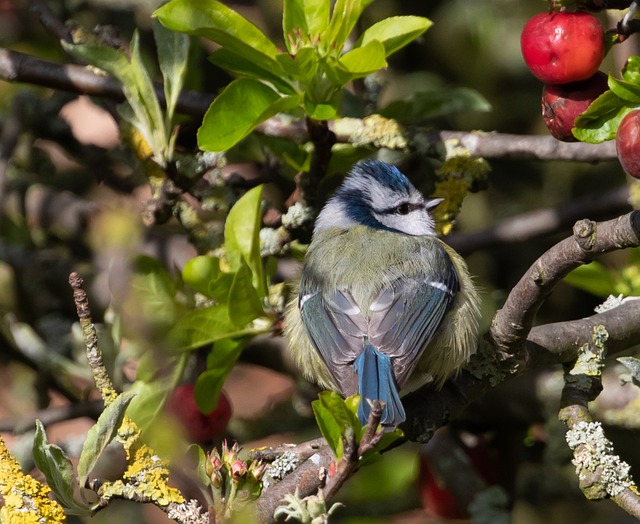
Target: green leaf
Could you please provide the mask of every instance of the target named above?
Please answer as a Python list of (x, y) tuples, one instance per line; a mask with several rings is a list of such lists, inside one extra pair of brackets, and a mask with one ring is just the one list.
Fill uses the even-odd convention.
[(454, 88), (425, 91), (414, 93), (409, 99), (394, 100), (380, 111), (381, 116), (395, 119), (404, 124), (418, 124), (434, 118), (454, 113), (466, 113), (476, 111), (491, 111), (491, 105), (482, 95), (475, 90), (464, 87), (454, 87)]
[(333, 119), (337, 114), (337, 109), (336, 105), (323, 103), (314, 104), (309, 102), (305, 106), (305, 110), (310, 118), (313, 120), (321, 121)]
[(340, 58), (339, 63), (349, 74), (347, 79), (349, 80), (370, 74), (387, 66), (385, 58), (385, 49), (382, 43), (377, 40), (372, 40), (365, 45), (353, 49)]
[(168, 30), (158, 22), (154, 20), (152, 26), (157, 49), (158, 61), (163, 78), (166, 103), (166, 116), (165, 123), (167, 134), (171, 134), (171, 127), (176, 104), (185, 79), (187, 70), (190, 41), (188, 36), (177, 32)]
[[(145, 256), (137, 256), (132, 263), (132, 271), (128, 288), (124, 290), (113, 289), (113, 294), (118, 299), (124, 329), (131, 333), (138, 333), (141, 324), (150, 327), (156, 336), (163, 336), (174, 324), (178, 315), (178, 306), (175, 300), (175, 285), (163, 266), (161, 262), (151, 257)], [(122, 296), (118, 296), (122, 291), (126, 292)]]
[(56, 445), (48, 443), (44, 428), (40, 420), (36, 420), (36, 429), (33, 444), (33, 457), (35, 465), (44, 473), (48, 485), (55, 494), (58, 501), (64, 508), (66, 513), (76, 515), (92, 515), (90, 506), (74, 499), (74, 490), (78, 485), (71, 462), (62, 449)]
[(130, 109), (122, 111), (122, 116), (136, 127), (156, 155), (160, 158), (166, 149), (168, 142), (163, 115), (158, 102), (153, 84), (144, 66), (140, 52), (138, 34), (135, 30), (131, 42), (131, 62), (122, 51), (103, 45), (62, 43), (65, 50), (74, 56), (88, 63), (105, 71), (119, 81)]
[(99, 417), (95, 425), (91, 427), (87, 434), (78, 463), (78, 475), (80, 485), (85, 485), (89, 475), (107, 446), (115, 437), (124, 417), (127, 407), (135, 395), (130, 392), (120, 394), (114, 401), (107, 405)]
[(385, 53), (385, 57), (391, 55), (418, 37), (431, 27), (432, 23), (429, 19), (423, 17), (413, 16), (397, 16), (384, 19), (368, 28), (363, 34), (359, 45), (364, 46), (374, 40), (380, 41), (384, 45)]
[(293, 43), (297, 41), (308, 42), (313, 42), (323, 35), (329, 23), (330, 7), (330, 0), (284, 0), (283, 9), (283, 33), (286, 45), (290, 53), (296, 55), (298, 50)]
[(261, 67), (269, 69), (275, 67), (275, 57), (278, 52), (276, 45), (267, 38), (261, 30), (238, 13), (217, 0), (173, 0), (155, 11), (153, 16), (157, 17), (163, 25), (174, 30), (208, 38), (247, 60), (255, 62)]
[(194, 394), (197, 406), (205, 414), (211, 413), (217, 406), (219, 396), (226, 379), (236, 363), (242, 351), (246, 344), (246, 338), (238, 339), (227, 339), (216, 342), (207, 357), (207, 369), (199, 375), (196, 381), (194, 389)]
[(593, 262), (578, 267), (569, 273), (564, 279), (566, 283), (600, 297), (604, 298), (615, 292), (615, 282), (610, 271), (599, 262)]
[(229, 317), (232, 323), (238, 326), (244, 326), (265, 313), (260, 299), (252, 282), (252, 273), (249, 267), (243, 262), (236, 273), (229, 293), (228, 304)]
[(197, 135), (200, 148), (207, 151), (218, 152), (227, 150), (249, 134), (258, 125), (280, 111), (284, 111), (298, 104), (300, 99), (299, 95), (282, 97), (274, 90), (262, 82), (249, 78), (240, 78), (230, 83), (216, 98), (207, 111)]
[(307, 84), (312, 82), (317, 73), (318, 68), (319, 58), (316, 49), (311, 47), (304, 47), (299, 49), (296, 55), (292, 56), (287, 53), (281, 53), (277, 55), (277, 59), (285, 73), (294, 79)]
[(319, 400), (312, 401), (312, 407), (318, 426), (323, 437), (327, 442), (333, 453), (339, 461), (342, 457), (344, 452), (344, 444), (342, 440), (342, 428), (331, 410), (322, 399), (322, 395), (331, 394), (337, 395), (337, 393), (331, 392), (321, 392)]
[(350, 35), (362, 12), (373, 0), (336, 0), (329, 25), (322, 40), (325, 47), (334, 49), (339, 53), (341, 52), (347, 39)]
[(592, 143), (600, 143), (605, 141), (614, 139), (620, 122), (628, 112), (635, 108), (637, 105), (622, 99), (610, 90), (608, 90), (598, 97), (583, 114), (578, 117), (575, 122), (575, 126), (572, 131), (575, 137), (580, 141)]
[(182, 271), (182, 278), (184, 282), (195, 290), (209, 297), (210, 287), (211, 283), (215, 281), (221, 273), (218, 259), (208, 255), (197, 256), (187, 261)]
[(240, 270), (243, 260), (250, 268), (254, 278), (254, 286), (261, 297), (266, 296), (266, 283), (263, 278), (262, 259), (260, 253), (260, 241), (259, 237), (262, 220), (262, 186), (257, 186), (241, 197), (231, 209), (226, 220), (224, 233), (225, 241), (224, 247), (227, 261), (232, 272), (236, 272)]
[(609, 87), (613, 92), (616, 95), (623, 100), (630, 102), (636, 105), (640, 105), (640, 86), (626, 81), (617, 79), (609, 74), (608, 83)]
[(627, 57), (627, 61), (622, 71), (622, 77), (624, 81), (630, 82), (634, 84), (640, 84), (640, 56), (634, 56)]
[(201, 484), (206, 487), (210, 486), (211, 482), (210, 476), (206, 474), (206, 463), (208, 459), (205, 452), (199, 445), (195, 444), (191, 444), (188, 448), (186, 454), (194, 459), (193, 461), (196, 465), (196, 471)]
[(136, 380), (127, 392), (135, 395), (127, 411), (127, 417), (128, 415), (145, 434), (149, 429), (161, 411), (169, 394), (175, 385), (171, 379), (165, 378), (151, 381)]
[[(278, 60), (278, 67), (274, 68), (263, 68), (257, 63), (247, 59), (225, 48), (220, 48), (212, 53), (209, 57), (209, 61), (218, 66), (238, 76), (242, 76), (259, 80), (265, 80), (269, 82), (282, 93), (287, 94), (294, 94), (294, 90), (290, 84), (283, 79), (284, 71), (280, 64), (280, 60)], [(277, 55), (278, 59), (282, 54), (281, 53)]]
[(269, 326), (259, 327), (239, 327), (230, 321), (227, 304), (220, 304), (191, 312), (181, 317), (172, 330), (168, 333), (168, 338), (172, 347), (181, 351), (193, 349), (228, 338), (233, 338), (262, 333), (269, 331)]

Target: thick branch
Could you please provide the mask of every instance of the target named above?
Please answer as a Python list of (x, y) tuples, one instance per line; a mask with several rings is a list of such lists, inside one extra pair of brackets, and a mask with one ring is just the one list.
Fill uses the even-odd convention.
[(566, 239), (552, 247), (535, 262), (511, 291), (502, 309), (496, 313), (490, 331), (490, 336), (497, 347), (509, 354), (516, 352), (527, 336), (539, 307), (558, 282), (572, 270), (580, 265), (588, 263), (601, 254), (619, 249), (638, 246), (640, 242), (640, 212), (635, 211), (616, 219), (600, 223), (584, 220), (577, 222), (574, 228), (574, 236)]

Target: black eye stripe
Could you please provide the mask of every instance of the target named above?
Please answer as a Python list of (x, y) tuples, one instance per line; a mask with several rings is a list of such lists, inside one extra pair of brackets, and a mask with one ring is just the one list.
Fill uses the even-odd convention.
[(410, 213), (416, 210), (424, 209), (424, 204), (420, 203), (402, 202), (404, 203), (391, 207), (376, 211), (379, 214), (396, 214), (405, 215)]

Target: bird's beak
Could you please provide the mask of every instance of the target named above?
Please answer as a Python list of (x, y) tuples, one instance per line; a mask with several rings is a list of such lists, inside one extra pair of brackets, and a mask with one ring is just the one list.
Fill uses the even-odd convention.
[(445, 200), (444, 198), (433, 198), (435, 199), (430, 199), (425, 201), (425, 209), (428, 211), (432, 210)]

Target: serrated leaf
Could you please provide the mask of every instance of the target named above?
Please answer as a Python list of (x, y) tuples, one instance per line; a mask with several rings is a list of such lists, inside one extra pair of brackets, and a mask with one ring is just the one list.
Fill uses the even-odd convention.
[(216, 342), (207, 357), (207, 369), (199, 375), (196, 381), (194, 391), (194, 395), (198, 408), (205, 414), (211, 413), (217, 406), (219, 396), (227, 377), (235, 365), (242, 351), (246, 344), (246, 339), (241, 338), (239, 339), (227, 339)]
[(623, 100), (610, 90), (608, 90), (597, 98), (584, 113), (577, 118), (575, 122), (575, 126), (572, 131), (575, 137), (580, 141), (592, 143), (600, 143), (605, 141), (614, 139), (620, 122), (628, 112), (637, 107), (633, 103)]
[(303, 42), (314, 41), (324, 34), (329, 22), (330, 8), (330, 0), (285, 0), (283, 6), (283, 33), (286, 45), (290, 53), (297, 54), (297, 49), (293, 43), (300, 40)]
[(95, 425), (90, 428), (87, 434), (78, 463), (78, 475), (80, 486), (85, 484), (91, 471), (96, 464), (106, 447), (115, 437), (124, 417), (126, 410), (134, 396), (131, 392), (119, 394), (116, 399), (109, 403), (99, 417)]
[(66, 513), (76, 515), (92, 515), (90, 506), (74, 499), (74, 490), (78, 485), (71, 461), (60, 447), (48, 442), (44, 428), (40, 420), (36, 420), (36, 429), (33, 444), (33, 458), (36, 466), (45, 476), (48, 485), (55, 494), (58, 501), (64, 508)]
[(266, 284), (263, 277), (262, 260), (260, 253), (260, 228), (262, 221), (262, 186), (257, 186), (241, 197), (231, 209), (227, 217), (224, 234), (225, 240), (224, 244), (226, 259), (232, 273), (240, 270), (243, 260), (250, 268), (254, 278), (254, 286), (262, 297), (266, 296)]
[(615, 95), (616, 95), (623, 100), (630, 102), (636, 105), (640, 105), (640, 86), (626, 81), (617, 79), (609, 74), (608, 81), (608, 85)]
[(253, 277), (252, 272), (246, 263), (242, 263), (235, 275), (229, 292), (228, 305), (229, 317), (232, 323), (238, 326), (244, 326), (265, 313), (260, 298), (253, 285)]
[(417, 16), (397, 16), (384, 19), (365, 30), (363, 34), (359, 45), (364, 46), (373, 40), (379, 41), (383, 44), (385, 52), (385, 57), (391, 55), (418, 37), (431, 27), (432, 23), (429, 19)]
[(231, 82), (216, 98), (205, 114), (202, 125), (199, 129), (197, 135), (199, 148), (207, 151), (218, 152), (225, 151), (247, 136), (258, 125), (279, 112), (295, 107), (300, 101), (299, 95), (281, 97), (276, 91), (262, 82), (249, 78), (241, 78)]
[(600, 297), (604, 298), (615, 292), (615, 283), (611, 272), (599, 262), (593, 262), (578, 267), (569, 273), (564, 279), (565, 282), (571, 285)]
[(167, 29), (154, 19), (152, 26), (157, 49), (158, 60), (163, 79), (166, 104), (166, 112), (165, 125), (167, 133), (171, 133), (171, 126), (176, 104), (183, 85), (187, 70), (190, 40), (187, 35)]
[(276, 45), (267, 38), (261, 30), (238, 13), (217, 0), (173, 0), (155, 11), (153, 16), (158, 18), (162, 24), (171, 29), (207, 38), (219, 44), (234, 53), (267, 69), (278, 67), (274, 60), (278, 51)]

